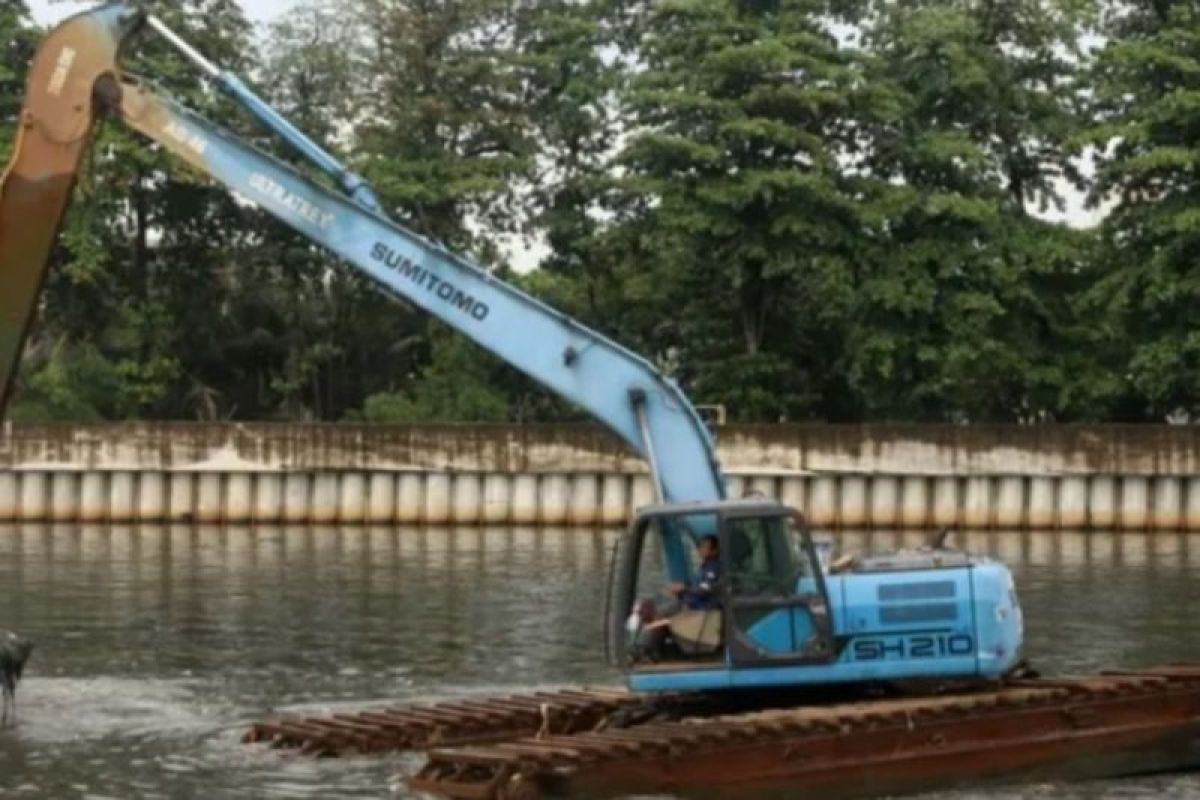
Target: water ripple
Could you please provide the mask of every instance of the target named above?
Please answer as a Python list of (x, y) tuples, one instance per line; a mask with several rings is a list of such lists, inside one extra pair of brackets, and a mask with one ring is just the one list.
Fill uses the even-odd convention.
[[(18, 798), (359, 798), (406, 795), (397, 778), (420, 762), (415, 756), (314, 761), (239, 743), (247, 723), (279, 710), (314, 711), (618, 680), (602, 662), (599, 621), (611, 534), (530, 529), (411, 529), (112, 527), (27, 525), (0, 527), (0, 628), (18, 629), (38, 643), (20, 694), (20, 725), (0, 732), (0, 795)], [(1200, 538), (1177, 535), (986, 534), (967, 536), (971, 548), (991, 552), (1012, 562), (1027, 612), (1030, 656), (1046, 669), (1084, 671), (1100, 666), (1196, 659), (1192, 612), (1200, 600)], [(937, 794), (937, 800), (1049, 798), (1080, 800), (1200, 796), (1200, 780), (1192, 775), (1075, 786), (1030, 786)], [(896, 546), (912, 538), (905, 534), (842, 534), (843, 548)]]

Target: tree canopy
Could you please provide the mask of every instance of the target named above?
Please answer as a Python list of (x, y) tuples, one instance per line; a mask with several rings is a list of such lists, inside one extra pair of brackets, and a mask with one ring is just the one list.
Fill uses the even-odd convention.
[[(201, 50), (244, 75), (291, 120), (372, 180), (391, 215), (647, 356), (701, 404), (721, 404), (733, 420), (1046, 421), (1159, 420), (1200, 414), (1200, 331), (1191, 331), (1188, 311), (1200, 297), (1200, 10), (1183, 0), (1136, 4), (1106, 0), (493, 0), (433, 3), (410, 0), (305, 0), (267, 30), (255, 32), (235, 0), (186, 0), (157, 10)], [(440, 421), (570, 419), (579, 413), (266, 216), (112, 122), (101, 128), (56, 252), (41, 317), (24, 356), (13, 415), (26, 421), (156, 418)], [(237, 134), (298, 163), (160, 43), (147, 37), (134, 48), (131, 67)], [(12, 147), (23, 76), (40, 35), (22, 2), (0, 10), (0, 150)], [(1101, 222), (1088, 226), (1061, 221), (1083, 195)]]

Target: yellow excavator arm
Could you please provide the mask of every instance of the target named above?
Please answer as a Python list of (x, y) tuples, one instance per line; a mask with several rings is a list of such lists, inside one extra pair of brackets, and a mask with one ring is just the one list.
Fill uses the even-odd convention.
[(96, 94), (116, 87), (119, 76), (117, 60), (123, 38), (141, 21), (139, 15), (119, 6), (80, 16), (56, 28), (41, 45), (32, 64), (11, 159), (0, 181), (0, 400), (0, 416), (5, 410), (26, 337), (32, 322), (54, 244), (88, 146), (92, 127), (105, 102)]

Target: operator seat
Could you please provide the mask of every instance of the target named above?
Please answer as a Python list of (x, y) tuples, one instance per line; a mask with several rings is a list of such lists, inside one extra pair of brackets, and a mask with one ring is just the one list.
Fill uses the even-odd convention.
[[(683, 610), (671, 616), (669, 628), (672, 637), (683, 654), (689, 656), (711, 655), (721, 651), (724, 641), (724, 614), (720, 607), (699, 610)], [(731, 563), (740, 567), (753, 558), (753, 544), (744, 532), (734, 531), (731, 540), (731, 559), (724, 560), (727, 565)], [(726, 575), (720, 575), (722, 584), (730, 578)]]

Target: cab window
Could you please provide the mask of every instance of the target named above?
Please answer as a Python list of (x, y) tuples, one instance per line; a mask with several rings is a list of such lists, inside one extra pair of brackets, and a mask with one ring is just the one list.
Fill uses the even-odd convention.
[(766, 595), (787, 596), (795, 594), (798, 586), (807, 578), (811, 579), (815, 568), (808, 552), (803, 548), (801, 538), (790, 517), (782, 516), (731, 518), (727, 525), (728, 555), (727, 562), (733, 593), (740, 596)]

